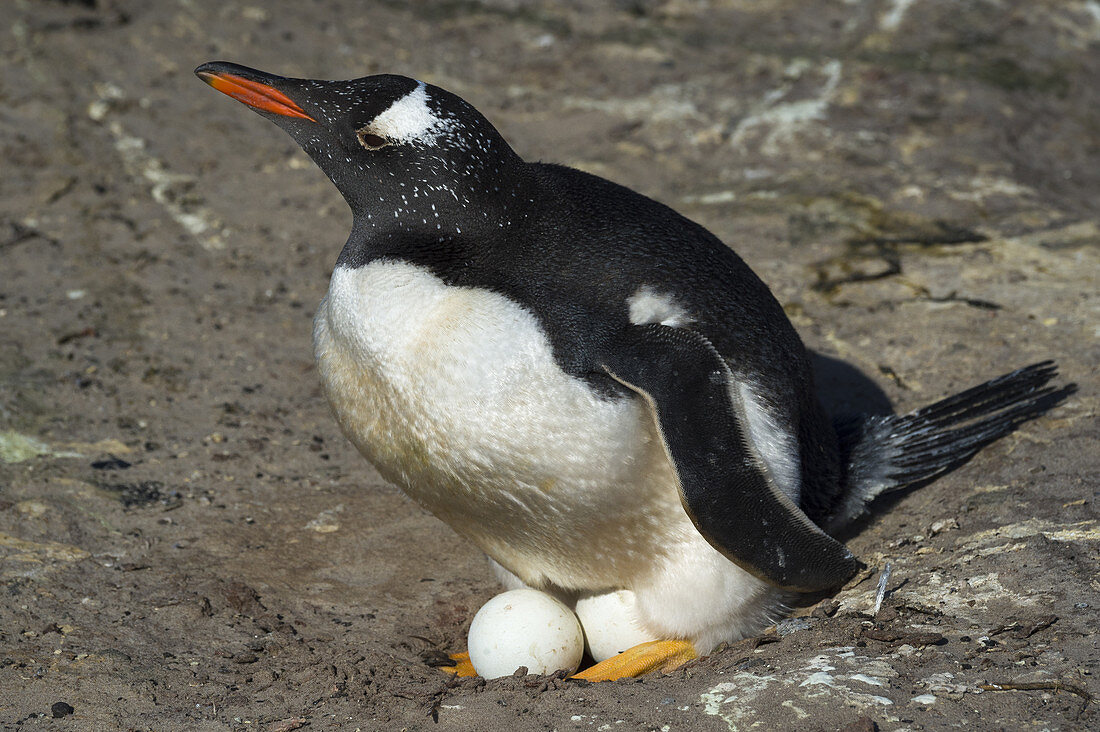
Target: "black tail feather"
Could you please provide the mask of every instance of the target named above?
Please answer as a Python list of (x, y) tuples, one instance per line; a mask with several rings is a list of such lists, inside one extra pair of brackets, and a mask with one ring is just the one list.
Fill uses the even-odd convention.
[(1046, 384), (1057, 375), (1057, 366), (1050, 360), (1025, 367), (966, 390), (908, 414), (895, 418), (899, 424), (938, 423), (954, 416), (956, 421), (977, 417), (1016, 403), (1021, 397)]
[(844, 495), (828, 524), (839, 527), (859, 516), (868, 502), (880, 495), (902, 490), (928, 481), (964, 463), (985, 446), (1011, 432), (1022, 424), (1047, 412), (1077, 390), (1075, 385), (1055, 387), (1048, 383), (1057, 376), (1057, 368), (1053, 361), (1043, 361), (1002, 376), (905, 415), (868, 417), (838, 428), (847, 471)]
[(1064, 399), (1065, 394), (1052, 388), (1048, 388), (1034, 393), (1027, 400), (986, 419), (970, 425), (949, 430), (921, 440), (904, 444), (904, 454), (892, 462), (897, 469), (889, 474), (898, 484), (899, 489), (911, 483), (927, 479), (960, 462), (967, 460), (986, 445), (1013, 431), (1021, 424), (1042, 414)]

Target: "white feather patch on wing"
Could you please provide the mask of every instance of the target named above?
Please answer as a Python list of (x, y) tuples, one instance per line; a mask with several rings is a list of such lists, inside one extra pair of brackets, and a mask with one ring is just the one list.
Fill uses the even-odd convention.
[[(738, 390), (740, 401), (743, 405), (749, 437), (758, 455), (766, 464), (780, 490), (785, 494), (797, 505), (799, 501), (801, 488), (801, 475), (799, 451), (795, 437), (782, 429), (763, 404), (762, 400), (748, 384), (733, 382), (729, 388)], [(730, 395), (737, 403), (736, 395)]]
[(636, 325), (640, 325), (657, 323), (672, 327), (681, 327), (690, 323), (694, 320), (686, 308), (672, 295), (660, 292), (648, 285), (643, 285), (628, 298), (629, 316), (631, 322)]

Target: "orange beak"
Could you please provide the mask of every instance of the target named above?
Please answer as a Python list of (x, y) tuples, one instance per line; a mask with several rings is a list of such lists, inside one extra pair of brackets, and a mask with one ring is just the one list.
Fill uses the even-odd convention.
[(216, 90), (256, 109), (283, 116), (300, 118), (315, 122), (300, 106), (284, 94), (268, 85), (228, 73), (218, 73), (207, 71), (198, 71), (197, 75)]

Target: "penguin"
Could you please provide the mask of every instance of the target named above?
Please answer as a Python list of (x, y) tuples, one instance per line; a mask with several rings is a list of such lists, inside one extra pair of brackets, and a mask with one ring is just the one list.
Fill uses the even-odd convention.
[(577, 675), (588, 680), (612, 679), (675, 666), (773, 623), (793, 594), (838, 588), (863, 566), (835, 535), (864, 513), (872, 499), (926, 483), (1064, 399), (1072, 387), (1054, 388), (1054, 362), (1033, 364), (906, 415), (870, 416), (834, 423), (818, 399), (808, 352), (771, 291), (737, 254), (706, 229), (662, 204), (602, 178), (560, 165), (525, 162), (481, 113), (454, 93), (401, 75), (378, 75), (343, 81), (286, 78), (224, 61), (198, 66), (199, 78), (277, 124), (297, 142), (338, 188), (353, 212), (353, 224), (315, 318), (313, 340), (322, 389), (343, 432), (381, 475), (485, 552), (506, 588), (529, 586), (569, 600), (623, 592), (640, 644)]

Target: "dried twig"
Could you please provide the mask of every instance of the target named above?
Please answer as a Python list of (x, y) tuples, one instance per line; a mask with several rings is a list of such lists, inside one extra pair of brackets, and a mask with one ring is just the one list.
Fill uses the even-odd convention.
[(1072, 693), (1082, 698), (1087, 705), (1092, 699), (1091, 695), (1082, 687), (1060, 681), (1052, 681), (1048, 682), (1025, 682), (1015, 683), (1011, 682), (982, 684), (978, 687), (987, 691), (1042, 690), (1065, 691)]
[(887, 583), (892, 572), (892, 564), (887, 562), (882, 571), (879, 578), (874, 608), (873, 615), (877, 615), (879, 613), (881, 606), (886, 594), (886, 589)]

